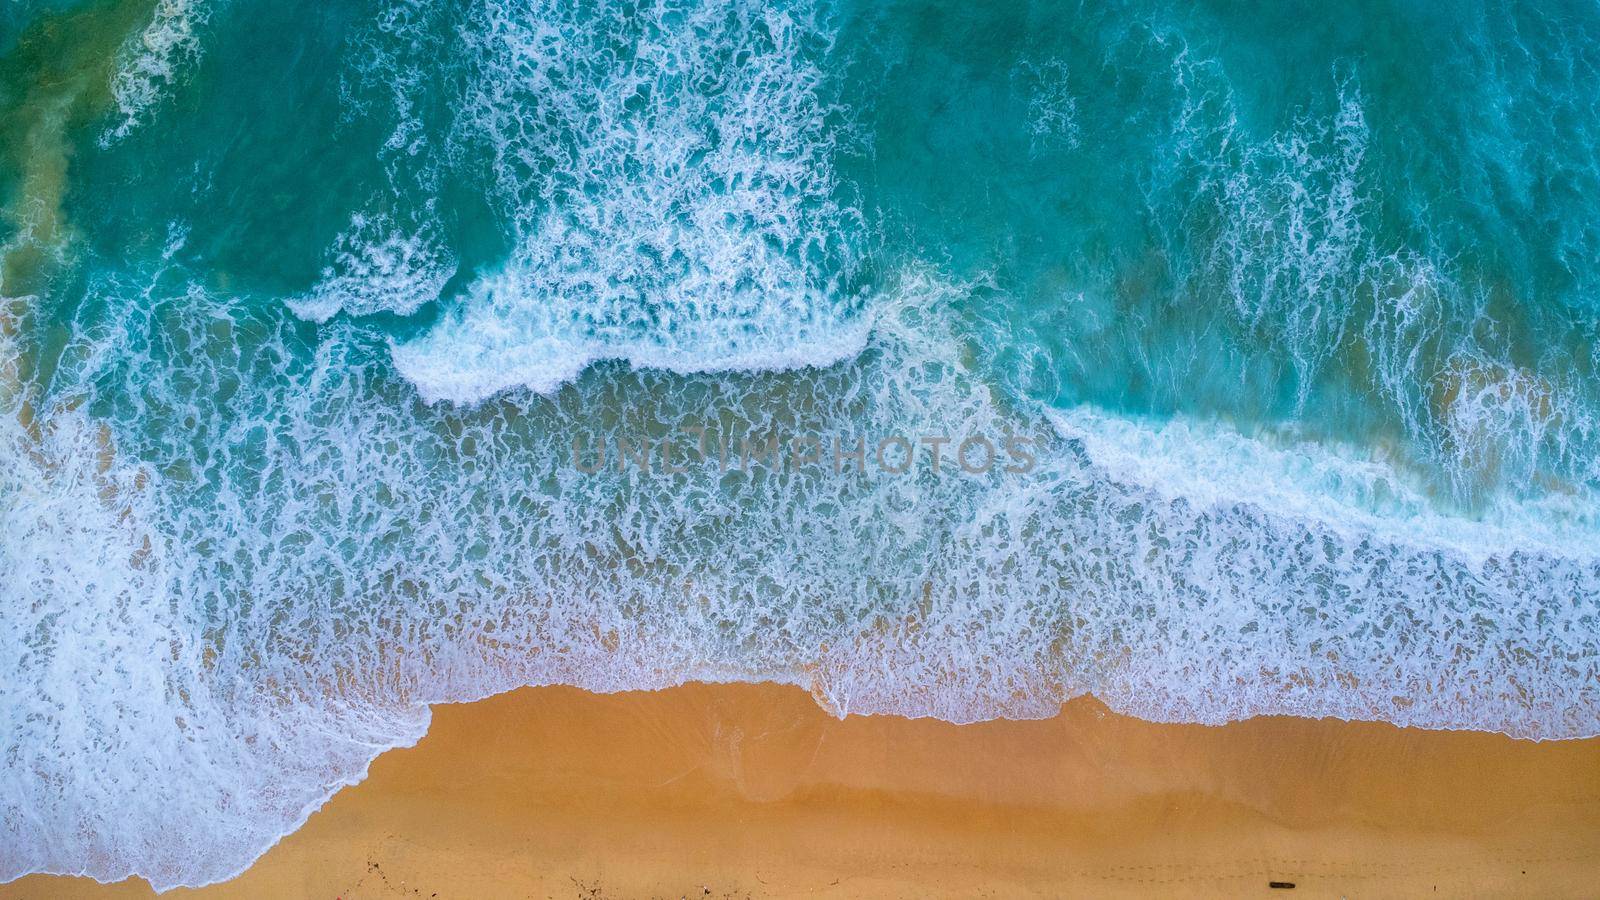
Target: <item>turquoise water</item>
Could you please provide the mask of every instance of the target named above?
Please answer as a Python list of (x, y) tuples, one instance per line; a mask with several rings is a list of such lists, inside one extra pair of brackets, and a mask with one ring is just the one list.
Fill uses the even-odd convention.
[(637, 2), (55, 2), (0, 9), (0, 484), (0, 709), (0, 879), (35, 871), (148, 876), (159, 889), (237, 873), (386, 748), (416, 741), (434, 704), (551, 682), (609, 691), (708, 679), (802, 684), (834, 713), (1041, 717), (1083, 692), (1148, 720), (1216, 723), (1261, 714), (1332, 716), (1555, 739), (1600, 734), (1600, 10), (1579, 3), (1053, 4)]

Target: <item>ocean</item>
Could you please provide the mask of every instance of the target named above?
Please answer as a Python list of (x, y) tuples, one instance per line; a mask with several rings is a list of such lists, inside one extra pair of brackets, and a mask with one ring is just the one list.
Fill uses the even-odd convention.
[(385, 750), (419, 740), (434, 705), (551, 683), (615, 692), (701, 680), (793, 682), (835, 714), (1044, 718), (1080, 694), (1149, 721), (1219, 723), (1260, 715), (1334, 717), (1555, 740), (1600, 734), (1600, 11), (1584, 2), (910, 2), (687, 0), (18, 0), (0, 10), (0, 881), (35, 872), (147, 877), (159, 890), (237, 874)]

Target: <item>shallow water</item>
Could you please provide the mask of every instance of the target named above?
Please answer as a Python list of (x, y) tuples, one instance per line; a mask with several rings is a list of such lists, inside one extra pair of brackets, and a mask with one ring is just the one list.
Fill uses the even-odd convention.
[(0, 12), (0, 379), (2, 479), (0, 879), (39, 870), (147, 876), (160, 888), (236, 873), (385, 748), (416, 740), (434, 703), (551, 682), (609, 691), (708, 679), (804, 684), (832, 711), (979, 718), (1045, 715), (1085, 691), (1148, 720), (1217, 722), (1273, 712), (1560, 738), (1600, 734), (1600, 303), (1599, 14), (1583, 4), (1109, 4), (442, 2), (252, 3), (245, 0), (14, 3)]

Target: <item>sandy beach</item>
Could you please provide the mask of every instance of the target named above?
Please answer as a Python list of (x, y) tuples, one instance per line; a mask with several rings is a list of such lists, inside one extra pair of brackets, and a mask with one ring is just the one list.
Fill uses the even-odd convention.
[[(889, 717), (831, 718), (801, 690), (781, 685), (693, 685), (662, 692), (596, 695), (568, 688), (529, 688), (473, 704), (439, 707), (430, 733), (414, 748), (393, 751), (376, 760), (366, 781), (342, 792), (237, 880), (175, 897), (886, 897), (1064, 895), (1105, 896), (1584, 896), (1600, 878), (1600, 740), (1534, 743), (1484, 733), (1419, 731), (1380, 724), (1269, 718), (1218, 727), (1152, 724), (1114, 714), (1092, 699), (1073, 701), (1054, 719), (964, 725)], [(147, 897), (149, 886), (34, 876), (0, 887), (0, 897)]]

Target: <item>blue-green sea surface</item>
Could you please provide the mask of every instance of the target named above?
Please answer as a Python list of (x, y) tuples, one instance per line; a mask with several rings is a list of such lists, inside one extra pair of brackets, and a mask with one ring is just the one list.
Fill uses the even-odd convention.
[(237, 874), (385, 749), (416, 741), (434, 704), (553, 682), (604, 691), (663, 687), (694, 679), (793, 682), (835, 713), (1042, 718), (1085, 692), (1146, 720), (1216, 723), (1265, 714), (1364, 719), (1546, 739), (1600, 734), (1600, 10), (1585, 2), (846, 2), (842, 0), (20, 0), (0, 9), (0, 881), (37, 871), (147, 877), (159, 890)]

